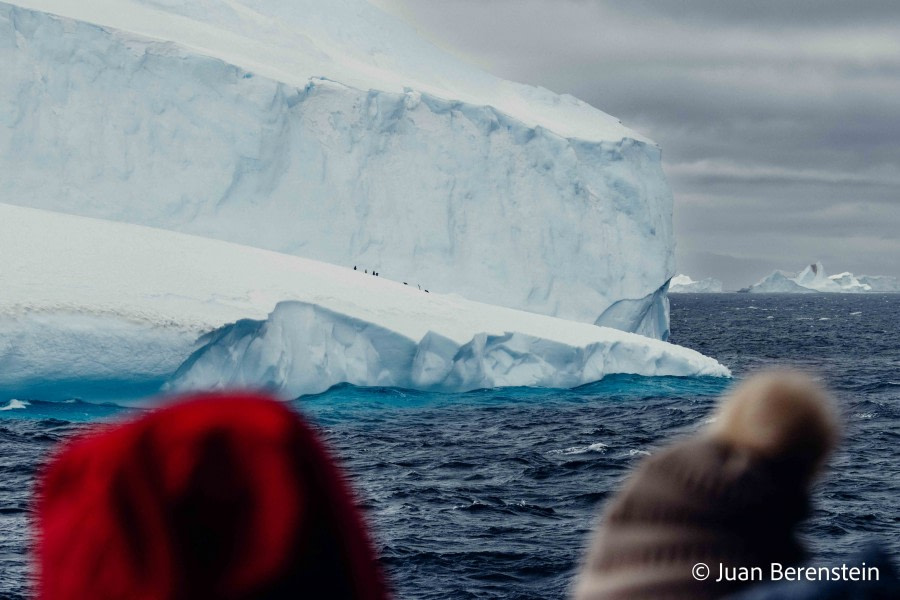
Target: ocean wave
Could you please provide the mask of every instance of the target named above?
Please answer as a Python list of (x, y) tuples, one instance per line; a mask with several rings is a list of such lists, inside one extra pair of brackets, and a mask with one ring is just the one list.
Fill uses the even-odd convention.
[(21, 409), (26, 409), (30, 404), (26, 401), (22, 401), (17, 399), (10, 399), (8, 403), (4, 406), (0, 407), (0, 411), (5, 411)]
[(488, 502), (483, 501), (479, 499), (474, 499), (470, 504), (455, 505), (452, 509), (467, 512), (493, 512), (510, 515), (515, 514), (527, 514), (535, 516), (543, 516), (547, 517), (557, 514), (553, 508), (539, 505), (520, 500), (513, 502), (508, 502), (498, 499)]
[(593, 453), (604, 453), (608, 450), (608, 445), (600, 442), (599, 442), (585, 446), (575, 446), (564, 449), (551, 450), (546, 453), (550, 455), (575, 455)]

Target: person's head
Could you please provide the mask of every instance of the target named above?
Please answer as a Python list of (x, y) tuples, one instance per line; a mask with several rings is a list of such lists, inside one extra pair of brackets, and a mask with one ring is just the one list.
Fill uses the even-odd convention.
[(796, 526), (808, 513), (810, 481), (836, 443), (838, 435), (837, 416), (825, 392), (812, 378), (795, 372), (777, 371), (752, 376), (724, 398), (709, 426), (643, 460), (608, 505), (575, 588), (576, 600), (641, 599), (660, 598), (702, 600), (723, 597), (746, 583), (697, 578), (691, 567), (761, 568), (772, 563), (793, 564), (802, 559), (805, 551), (796, 535)]
[(343, 598), (381, 600), (387, 596), (370, 540), (345, 482), (313, 431), (292, 411), (280, 402), (254, 394), (208, 394), (185, 399), (130, 422), (90, 432), (70, 442), (45, 470), (37, 490), (36, 513), (37, 592), (40, 598), (143, 599)]

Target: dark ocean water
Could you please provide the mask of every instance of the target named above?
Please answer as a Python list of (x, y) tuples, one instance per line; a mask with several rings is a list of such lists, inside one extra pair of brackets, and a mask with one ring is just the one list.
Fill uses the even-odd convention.
[[(630, 468), (670, 436), (695, 431), (706, 419), (716, 397), (733, 382), (714, 378), (646, 378), (618, 376), (574, 390), (503, 389), (444, 395), (393, 389), (341, 387), (294, 403), (317, 424), (353, 478), (398, 598), (564, 598), (599, 506), (617, 487)], [(768, 365), (793, 365), (819, 373), (835, 393), (846, 419), (845, 440), (814, 493), (816, 509), (803, 531), (817, 562), (847, 559), (868, 540), (875, 539), (900, 560), (900, 352), (899, 295), (725, 296), (678, 295), (672, 298), (672, 341), (716, 357), (739, 376)], [(21, 598), (27, 594), (28, 505), (34, 473), (56, 443), (91, 421), (118, 418), (126, 409), (75, 402), (50, 404), (33, 398), (26, 407), (0, 411), (0, 598)], [(0, 407), (13, 406), (0, 397)]]

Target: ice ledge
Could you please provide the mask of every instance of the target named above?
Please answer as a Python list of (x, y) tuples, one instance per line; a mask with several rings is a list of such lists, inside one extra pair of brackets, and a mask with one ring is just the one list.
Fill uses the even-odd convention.
[[(285, 395), (316, 393), (342, 382), (360, 385), (391, 385), (429, 390), (462, 390), (501, 386), (573, 387), (615, 373), (686, 376), (730, 374), (723, 365), (692, 350), (618, 330), (468, 300), (458, 296), (430, 293), (382, 277), (303, 258), (163, 230), (0, 204), (0, 257), (0, 280), (6, 285), (0, 299), (0, 387), (23, 387), (30, 382), (54, 383), (114, 377), (168, 378), (171, 390), (234, 386), (270, 387)], [(201, 332), (212, 330), (197, 345), (192, 343)]]
[[(610, 374), (634, 374), (648, 376), (731, 376), (728, 368), (693, 350), (604, 327), (582, 325), (583, 342), (560, 341), (522, 332), (476, 333), (462, 343), (429, 330), (419, 341), (373, 322), (339, 313), (308, 302), (281, 302), (265, 321), (243, 320), (208, 334), (204, 345), (181, 366), (167, 386), (169, 391), (242, 387), (267, 388), (289, 398), (322, 392), (341, 382), (361, 386), (392, 386), (431, 391), (455, 392), (506, 386), (528, 386), (566, 388), (597, 381)], [(468, 315), (460, 314), (457, 321), (466, 323)]]

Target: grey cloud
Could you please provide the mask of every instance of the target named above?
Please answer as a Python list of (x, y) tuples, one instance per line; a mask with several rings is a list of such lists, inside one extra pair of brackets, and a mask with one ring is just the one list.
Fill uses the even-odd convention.
[[(890, 204), (872, 204), (855, 200), (830, 203), (826, 205), (800, 202), (792, 198), (772, 197), (757, 210), (748, 210), (740, 203), (719, 201), (714, 204), (694, 204), (682, 206), (678, 213), (680, 219), (688, 218), (688, 222), (682, 225), (686, 232), (694, 232), (701, 228), (707, 239), (713, 236), (733, 236), (737, 234), (755, 240), (761, 235), (769, 235), (826, 237), (837, 234), (848, 236), (869, 236), (875, 239), (895, 238), (893, 228), (884, 220), (897, 218), (897, 210)], [(718, 209), (698, 227), (695, 218), (701, 212), (710, 211), (713, 206)], [(752, 235), (745, 235), (747, 229), (752, 229)]]
[(678, 2), (670, 2), (663, 0), (621, 0), (614, 3), (651, 14), (674, 18), (691, 18), (713, 23), (729, 23), (737, 21), (773, 27), (783, 27), (791, 25), (809, 26), (813, 25), (859, 23), (882, 23), (886, 20), (900, 21), (900, 11), (893, 0), (856, 0), (849, 2), (845, 0), (748, 0), (733, 2), (718, 0), (682, 0)]
[(831, 170), (791, 169), (780, 167), (754, 167), (710, 160), (704, 160), (691, 163), (669, 164), (666, 170), (670, 177), (687, 183), (732, 185), (740, 183), (781, 186), (798, 184), (827, 185), (837, 189), (841, 186), (858, 189), (871, 187), (880, 188), (896, 188), (900, 193), (900, 171), (892, 172), (852, 172)]

